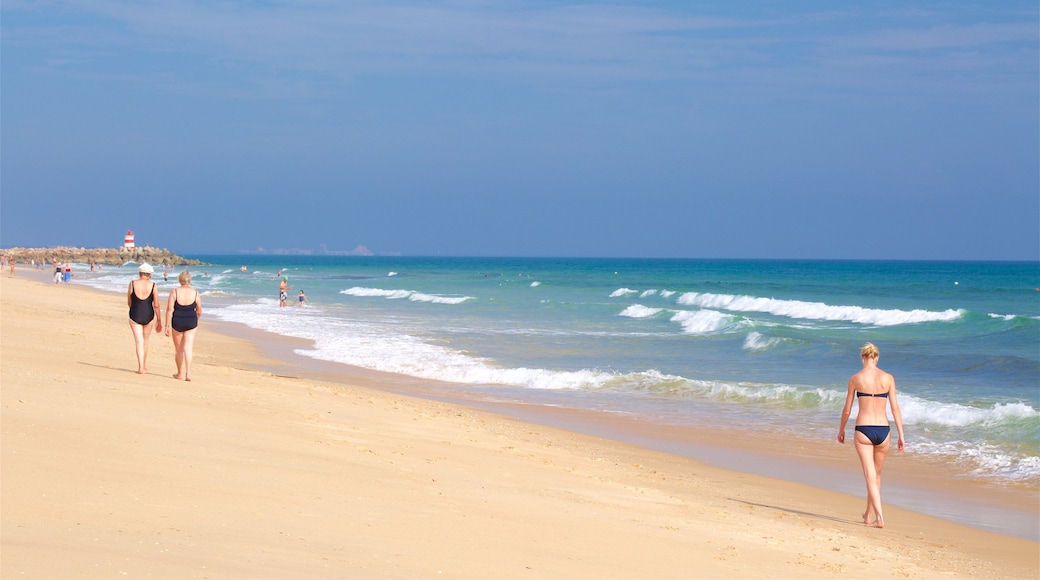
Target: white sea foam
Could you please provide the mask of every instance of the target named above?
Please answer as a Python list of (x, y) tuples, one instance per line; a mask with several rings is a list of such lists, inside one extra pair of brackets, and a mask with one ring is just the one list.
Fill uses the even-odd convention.
[(1040, 456), (1032, 455), (1021, 455), (1010, 453), (996, 445), (974, 441), (952, 440), (914, 442), (912, 449), (916, 453), (949, 457), (955, 463), (966, 464), (965, 467), (975, 476), (1021, 481), (1035, 480), (1040, 474)]
[(668, 298), (672, 296), (676, 293), (675, 291), (665, 290), (661, 290), (660, 292), (660, 296), (666, 298)]
[(458, 304), (475, 298), (469, 296), (453, 297), (427, 294), (418, 292), (414, 292), (407, 298), (412, 301), (433, 303), (440, 304)]
[(632, 294), (637, 292), (637, 290), (633, 290), (628, 288), (620, 288), (608, 295), (613, 298), (624, 296), (628, 294)]
[(422, 293), (408, 290), (390, 290), (374, 288), (354, 287), (340, 291), (341, 294), (358, 297), (382, 297), (388, 299), (407, 299), (412, 301), (442, 304), (458, 304), (476, 298), (468, 296), (445, 296)]
[(393, 271), (389, 271), (387, 275), (389, 277), (393, 277), (398, 275), (398, 273)]
[(647, 390), (687, 397), (691, 395), (732, 403), (753, 403), (772, 407), (783, 406), (794, 409), (807, 410), (830, 409), (841, 404), (846, 394), (833, 389), (782, 384), (739, 383), (725, 381), (696, 380), (664, 375), (653, 375), (654, 370), (644, 374), (654, 382), (643, 387)]
[(647, 307), (637, 304), (633, 304), (622, 311), (619, 315), (634, 318), (646, 318), (654, 316), (664, 309)]
[(780, 343), (783, 339), (775, 337), (766, 337), (760, 333), (755, 331), (751, 331), (744, 340), (743, 350), (756, 351), (766, 350)]
[(822, 303), (757, 297), (690, 292), (682, 294), (677, 300), (678, 304), (740, 312), (760, 312), (799, 319), (838, 321), (847, 321), (866, 325), (884, 326), (954, 320), (962, 316), (963, 310), (948, 310), (940, 312), (922, 310), (872, 309), (855, 306), (833, 306)]
[(382, 297), (390, 299), (399, 299), (408, 298), (412, 293), (412, 291), (404, 290), (387, 290), (375, 288), (352, 287), (341, 291), (342, 294), (359, 297)]
[(1008, 403), (999, 403), (989, 407), (976, 407), (953, 403), (946, 403), (924, 399), (901, 393), (900, 398), (902, 415), (906, 424), (926, 424), (947, 427), (971, 427), (992, 428), (1000, 424), (1015, 420), (1037, 418), (1040, 413), (1028, 404), (1020, 402)]
[(652, 296), (656, 294), (658, 290), (654, 289), (649, 289), (644, 291), (640, 294), (640, 298), (644, 298)]
[(537, 281), (533, 281), (530, 285), (530, 287), (537, 287), (541, 285), (541, 282)]
[(272, 308), (273, 300), (262, 300), (252, 304), (235, 305), (215, 310), (215, 316), (223, 320), (239, 322), (264, 330), (314, 341), (315, 349), (297, 351), (304, 355), (375, 370), (463, 384), (508, 385), (539, 389), (564, 389), (595, 388), (619, 379), (617, 374), (592, 370), (564, 371), (524, 368), (498, 368), (490, 361), (464, 352), (429, 343), (414, 335), (396, 332), (381, 326), (338, 318), (322, 317), (320, 325), (296, 310)]
[(681, 323), (684, 333), (691, 334), (706, 334), (720, 331), (732, 325), (737, 320), (734, 316), (725, 314), (714, 310), (706, 310), (690, 311), (683, 310), (675, 312), (670, 321)]

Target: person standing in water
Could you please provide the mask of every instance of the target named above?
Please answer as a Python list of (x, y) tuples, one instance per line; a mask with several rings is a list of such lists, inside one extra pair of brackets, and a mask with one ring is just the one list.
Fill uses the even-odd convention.
[(178, 276), (179, 287), (171, 291), (168, 298), (166, 335), (170, 336), (172, 330), (172, 336), (175, 348), (175, 360), (177, 368), (177, 374), (173, 378), (191, 381), (191, 367), (193, 352), (193, 344), (199, 319), (202, 313), (201, 298), (197, 290), (190, 286), (191, 274), (185, 269)]
[(849, 379), (845, 403), (842, 411), (837, 441), (844, 444), (846, 423), (850, 417), (854, 400), (858, 401), (859, 408), (855, 424), (854, 444), (861, 463), (867, 490), (867, 501), (863, 519), (865, 525), (880, 528), (885, 527), (881, 503), (881, 477), (883, 464), (890, 447), (890, 427), (886, 407), (890, 406), (897, 431), (897, 452), (903, 452), (905, 448), (904, 433), (900, 408), (898, 403), (895, 380), (893, 376), (877, 367), (880, 352), (875, 345), (868, 343), (861, 348), (861, 358), (863, 369)]
[(155, 284), (150, 280), (154, 270), (151, 265), (144, 263), (138, 268), (139, 278), (130, 282), (127, 293), (127, 302), (129, 309), (129, 324), (134, 337), (138, 364), (137, 374), (145, 374), (147, 370), (148, 342), (152, 329), (152, 321), (155, 320), (155, 332), (162, 332), (162, 326), (160, 304)]
[(279, 307), (285, 307), (287, 302), (288, 296), (288, 291), (290, 288), (287, 281), (287, 277), (282, 277), (279, 283)]

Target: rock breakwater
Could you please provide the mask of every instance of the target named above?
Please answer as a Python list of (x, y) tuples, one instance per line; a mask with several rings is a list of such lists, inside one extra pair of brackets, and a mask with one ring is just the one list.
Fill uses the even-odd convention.
[(19, 264), (35, 263), (51, 264), (56, 261), (62, 263), (95, 263), (105, 265), (119, 265), (128, 262), (158, 264), (196, 266), (205, 264), (201, 261), (182, 257), (168, 250), (145, 246), (138, 248), (97, 248), (93, 249), (69, 247), (39, 248), (12, 248), (0, 249), (0, 255)]

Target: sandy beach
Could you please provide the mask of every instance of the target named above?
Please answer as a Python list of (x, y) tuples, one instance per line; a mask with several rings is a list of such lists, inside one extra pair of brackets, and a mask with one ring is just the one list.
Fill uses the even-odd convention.
[(249, 341), (218, 333), (203, 317), (197, 339), (192, 383), (174, 380), (173, 346), (167, 337), (152, 335), (148, 375), (138, 375), (123, 296), (70, 285), (60, 286), (5, 272), (0, 277), (0, 517), (0, 575), (4, 578), (729, 578), (1037, 578), (1040, 565), (1040, 544), (963, 526), (891, 506), (885, 507), (885, 530), (862, 526), (863, 498), (709, 466), (686, 458), (521, 421), (464, 406), (385, 391), (377, 378), (348, 385), (261, 370), (278, 366)]

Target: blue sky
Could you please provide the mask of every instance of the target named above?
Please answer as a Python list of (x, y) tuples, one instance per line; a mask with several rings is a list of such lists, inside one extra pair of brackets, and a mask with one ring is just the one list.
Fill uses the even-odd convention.
[(430, 255), (1040, 260), (1040, 18), (1035, 0), (980, 2), (453, 2), (241, 1), (5, 0), (0, 8), (0, 171), (0, 246), (117, 246), (128, 228), (144, 243), (184, 253), (370, 248), (373, 252)]

